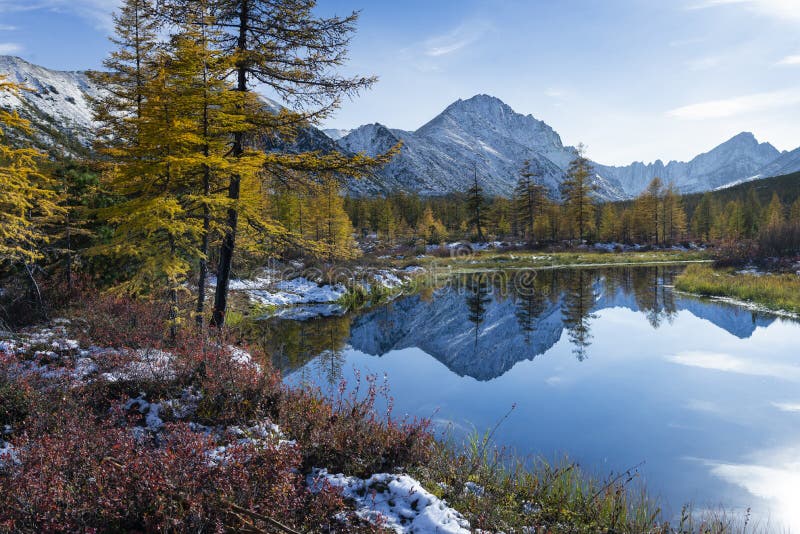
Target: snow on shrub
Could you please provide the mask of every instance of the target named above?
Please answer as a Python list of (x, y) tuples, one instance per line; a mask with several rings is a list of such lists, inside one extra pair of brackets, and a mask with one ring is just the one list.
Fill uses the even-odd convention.
[(423, 488), (418, 481), (407, 475), (389, 474), (374, 474), (366, 480), (341, 474), (330, 474), (324, 469), (315, 469), (309, 476), (308, 483), (314, 492), (329, 488), (339, 489), (344, 497), (351, 499), (356, 503), (356, 513), (361, 518), (399, 533), (427, 532), (436, 533), (469, 533), (470, 524), (461, 514), (449, 507), (441, 500)]

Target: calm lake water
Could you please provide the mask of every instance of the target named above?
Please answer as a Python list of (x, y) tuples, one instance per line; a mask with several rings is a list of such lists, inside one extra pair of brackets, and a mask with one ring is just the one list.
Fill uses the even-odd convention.
[(668, 518), (679, 514), (682, 504), (742, 511), (751, 506), (753, 515), (800, 529), (800, 323), (674, 292), (671, 285), (681, 267), (636, 267), (528, 272), (486, 273), (459, 277), (441, 288), (401, 299), (366, 312), (301, 321), (261, 320), (257, 337), (271, 350), (289, 383), (312, 382), (331, 390), (343, 379), (352, 381), (355, 373), (387, 375), (397, 414), (433, 417), (437, 425), (458, 437), (490, 429), (515, 405), (495, 434), (496, 442), (519, 453), (556, 459), (565, 455), (593, 473), (604, 475), (636, 466), (650, 493), (659, 497)]

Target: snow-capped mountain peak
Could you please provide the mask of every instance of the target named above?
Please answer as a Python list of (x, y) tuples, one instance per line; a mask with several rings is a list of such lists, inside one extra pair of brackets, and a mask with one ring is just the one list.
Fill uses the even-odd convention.
[[(304, 129), (290, 148), (294, 150), (340, 150), (352, 153), (363, 152), (371, 155), (382, 154), (402, 140), (402, 149), (392, 162), (370, 179), (352, 182), (350, 190), (363, 194), (400, 190), (428, 195), (465, 191), (471, 183), (475, 172), (487, 194), (509, 195), (517, 181), (523, 162), (529, 161), (537, 179), (555, 195), (576, 152), (574, 148), (563, 144), (561, 137), (551, 126), (533, 116), (518, 113), (500, 99), (486, 94), (479, 95), (455, 101), (422, 127), (413, 132), (395, 129), (376, 123), (349, 130), (328, 130), (324, 132), (311, 127)], [(636, 196), (656, 176), (685, 192), (706, 191), (749, 180), (791, 173), (800, 169), (800, 149), (782, 153), (770, 144), (761, 142), (751, 132), (743, 132), (688, 162), (658, 160), (648, 164), (638, 162), (622, 167), (593, 164), (601, 198), (616, 200)], [(0, 107), (16, 109), (33, 123), (34, 139), (43, 148), (54, 147), (68, 152), (89, 146), (93, 129), (90, 99), (102, 92), (84, 72), (69, 72), (49, 70), (13, 56), (0, 56), (0, 72), (30, 89), (18, 95), (0, 94)], [(277, 110), (281, 105), (265, 99), (265, 105)]]
[[(429, 194), (439, 194), (466, 190), (476, 173), (482, 186), (489, 194), (508, 195), (513, 190), (524, 162), (529, 161), (539, 180), (555, 194), (564, 178), (566, 168), (575, 155), (575, 148), (564, 146), (559, 135), (548, 125), (530, 115), (521, 115), (496, 97), (480, 94), (465, 100), (457, 100), (437, 116), (414, 132), (390, 129), (380, 124), (367, 125), (353, 131), (338, 142), (341, 147), (351, 152), (362, 152), (372, 155), (386, 150), (398, 141), (403, 141), (403, 150), (381, 173), (387, 187)], [(624, 194), (616, 185), (613, 179), (597, 179), (604, 197), (611, 199), (623, 198)]]
[(23, 85), (26, 90), (16, 96), (7, 93), (0, 95), (0, 106), (16, 109), (24, 116), (32, 120), (37, 138), (44, 144), (53, 144), (52, 133), (48, 134), (42, 123), (43, 118), (54, 128), (85, 144), (92, 126), (92, 111), (89, 104), (89, 98), (99, 94), (99, 88), (92, 83), (84, 72), (54, 71), (35, 65), (15, 56), (0, 56), (0, 72), (8, 77), (11, 81)]

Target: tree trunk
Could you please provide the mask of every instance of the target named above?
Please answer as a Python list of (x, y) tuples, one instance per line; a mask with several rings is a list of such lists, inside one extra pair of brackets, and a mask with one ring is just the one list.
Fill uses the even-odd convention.
[[(241, 176), (233, 174), (230, 179), (228, 198), (234, 201), (234, 205), (228, 210), (227, 219), (227, 226), (220, 251), (214, 309), (212, 316), (212, 326), (223, 327), (227, 305), (227, 296), (233, 258), (238, 221), (238, 210), (235, 203), (239, 198)], [(242, 1), (239, 15), (239, 33), (237, 46), (239, 51), (245, 52), (247, 48), (247, 37), (249, 14), (247, 1)], [(241, 61), (237, 68), (238, 77), (236, 91), (247, 92), (247, 65)], [(244, 152), (244, 132), (237, 132), (234, 137), (234, 141), (231, 153), (233, 157), (240, 157)]]

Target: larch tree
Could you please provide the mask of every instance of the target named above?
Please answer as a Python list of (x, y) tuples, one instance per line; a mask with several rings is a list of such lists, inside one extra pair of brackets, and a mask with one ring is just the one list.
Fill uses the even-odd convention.
[(611, 203), (604, 203), (600, 216), (599, 238), (604, 241), (615, 241), (619, 239), (620, 233), (620, 219), (616, 209)]
[[(24, 266), (34, 286), (32, 264), (43, 257), (42, 246), (49, 241), (47, 229), (53, 218), (64, 211), (59, 206), (54, 180), (39, 168), (43, 155), (34, 148), (17, 146), (12, 137), (23, 137), (29, 134), (29, 122), (20, 117), (17, 112), (0, 109), (0, 264)], [(24, 89), (0, 74), (0, 93), (17, 93)]]
[(773, 192), (773, 195), (769, 204), (765, 211), (765, 216), (764, 223), (767, 228), (776, 228), (783, 224), (785, 220), (784, 207), (777, 193)]
[(118, 288), (130, 294), (159, 298), (165, 293), (170, 309), (171, 333), (175, 334), (179, 321), (179, 293), (187, 281), (192, 268), (201, 256), (200, 248), (202, 225), (200, 218), (190, 216), (188, 205), (191, 201), (194, 187), (191, 174), (187, 170), (186, 156), (193, 152), (194, 121), (181, 115), (178, 92), (170, 71), (172, 59), (166, 52), (159, 52), (151, 76), (142, 88), (143, 101), (136, 103), (138, 116), (128, 122), (135, 127), (137, 142), (128, 148), (126, 157), (110, 158), (103, 178), (107, 186), (122, 200), (98, 213), (114, 227), (114, 235), (109, 241), (96, 246), (96, 252), (124, 258), (131, 269)]
[(473, 185), (468, 189), (466, 203), (469, 216), (467, 223), (469, 228), (474, 228), (478, 242), (485, 242), (484, 232), (485, 216), (484, 212), (486, 205), (486, 201), (483, 192), (483, 188), (480, 186), (477, 175), (477, 167), (474, 167)]
[[(216, 0), (216, 26), (226, 34), (221, 47), (222, 54), (234, 61), (235, 90), (242, 93), (252, 92), (257, 85), (270, 91), (289, 104), (294, 110), (267, 110), (264, 106), (249, 108), (249, 120), (258, 126), (260, 138), (274, 139), (293, 134), (297, 129), (311, 120), (323, 118), (334, 110), (343, 96), (352, 95), (372, 85), (375, 80), (371, 77), (344, 77), (335, 72), (346, 61), (346, 53), (357, 19), (357, 13), (342, 17), (319, 17), (313, 13), (316, 4), (315, 0)], [(234, 256), (240, 212), (239, 200), (242, 195), (242, 177), (233, 171), (228, 178), (227, 194), (230, 201), (220, 250), (212, 324), (222, 326), (227, 306), (228, 287)], [(235, 131), (230, 154), (235, 158), (242, 157), (255, 148), (255, 137), (248, 132)], [(285, 163), (279, 150), (268, 154), (267, 166), (280, 167)], [(318, 154), (311, 153), (295, 163), (300, 166), (314, 167), (318, 165)]]
[(514, 191), (514, 213), (515, 211), (514, 225), (522, 237), (529, 241), (534, 241), (535, 235), (536, 218), (541, 214), (543, 202), (545, 195), (544, 187), (538, 183), (535, 179), (536, 174), (532, 171), (530, 161), (526, 160), (520, 172), (520, 177)]
[(746, 224), (744, 210), (742, 202), (738, 200), (728, 201), (724, 209), (718, 216), (719, 235), (727, 239), (739, 239), (744, 236)]
[(434, 217), (433, 211), (430, 206), (427, 205), (418, 221), (416, 230), (418, 235), (428, 244), (437, 244), (444, 240), (446, 236), (446, 230), (444, 226), (439, 220)]
[(662, 239), (669, 244), (673, 244), (681, 239), (685, 236), (687, 229), (687, 219), (682, 199), (673, 184), (670, 183), (664, 190), (662, 198)]
[[(231, 144), (234, 134), (253, 131), (254, 127), (245, 110), (259, 106), (255, 93), (233, 91), (227, 77), (235, 66), (233, 59), (221, 53), (218, 48), (223, 35), (216, 27), (213, 12), (213, 0), (196, 0), (187, 4), (178, 3), (169, 5), (169, 15), (177, 30), (170, 43), (171, 59), (169, 69), (174, 91), (175, 112), (185, 123), (185, 150), (173, 157), (173, 164), (177, 166), (187, 185), (183, 199), (188, 216), (202, 220), (202, 229), (198, 255), (195, 318), (199, 325), (204, 324), (208, 259), (213, 238), (225, 233), (224, 219), (230, 202), (224, 191), (227, 178), (235, 172), (250, 190), (259, 185), (265, 155), (257, 151), (246, 151), (234, 158), (231, 153)], [(259, 212), (262, 203), (259, 198), (253, 198), (248, 210)]]
[(800, 197), (798, 197), (791, 206), (790, 211), (790, 221), (796, 224), (800, 224)]
[(314, 243), (317, 254), (322, 258), (331, 261), (342, 259), (351, 259), (357, 256), (359, 252), (353, 236), (354, 230), (351, 222), (344, 209), (344, 200), (340, 193), (340, 183), (335, 178), (328, 176), (323, 176), (318, 186), (313, 189), (313, 193), (307, 197), (307, 204), (309, 215), (307, 222), (308, 233), (307, 240)]
[(592, 180), (592, 170), (591, 163), (585, 156), (585, 150), (583, 145), (579, 145), (575, 159), (570, 163), (565, 181), (561, 184), (561, 192), (567, 219), (571, 223), (572, 237), (576, 237), (582, 241), (594, 230), (595, 222), (595, 207), (592, 195), (597, 189)]
[(710, 193), (705, 193), (701, 198), (700, 202), (695, 209), (692, 218), (692, 232), (696, 238), (704, 239), (706, 242), (710, 241), (717, 216), (717, 210), (713, 199)]
[(743, 206), (744, 210), (745, 224), (745, 237), (752, 238), (757, 235), (761, 225), (762, 213), (762, 207), (757, 193), (755, 187), (751, 187), (748, 192), (746, 199)]
[(136, 126), (131, 120), (141, 116), (145, 98), (144, 87), (148, 80), (152, 77), (153, 61), (158, 42), (159, 23), (151, 0), (125, 0), (114, 17), (114, 35), (111, 40), (115, 47), (103, 64), (106, 70), (89, 72), (90, 78), (99, 86), (104, 87), (104, 94), (98, 99), (92, 100), (95, 121), (100, 125), (95, 137), (106, 154), (115, 150), (114, 154), (118, 156), (128, 147), (137, 142)]
[(646, 188), (636, 199), (634, 203), (634, 218), (635, 232), (638, 238), (646, 242), (658, 244), (663, 236), (663, 184), (659, 177), (654, 177)]

